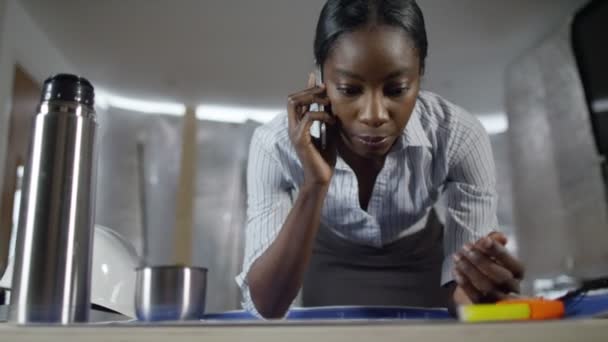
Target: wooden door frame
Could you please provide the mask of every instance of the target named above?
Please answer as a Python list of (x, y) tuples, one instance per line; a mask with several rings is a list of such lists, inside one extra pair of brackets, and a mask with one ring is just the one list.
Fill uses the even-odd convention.
[(8, 261), (9, 247), (13, 223), (14, 195), (17, 185), (17, 168), (25, 163), (29, 146), (29, 138), (31, 134), (31, 128), (41, 90), (40, 84), (19, 64), (14, 65), (15, 70), (12, 82), (11, 103), (8, 120), (8, 137), (6, 147), (5, 159), (1, 161), (4, 166), (3, 179), (0, 190), (0, 275), (3, 275)]

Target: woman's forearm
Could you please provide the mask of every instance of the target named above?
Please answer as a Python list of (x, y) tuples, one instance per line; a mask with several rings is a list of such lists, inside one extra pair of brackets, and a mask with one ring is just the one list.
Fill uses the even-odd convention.
[(297, 198), (276, 239), (269, 247), (254, 263), (248, 273), (247, 278), (252, 299), (258, 311), (264, 318), (271, 319), (283, 317), (300, 289), (312, 252), (313, 243), (320, 224), (320, 220), (323, 204), (329, 186), (322, 184), (304, 185), (300, 190)]

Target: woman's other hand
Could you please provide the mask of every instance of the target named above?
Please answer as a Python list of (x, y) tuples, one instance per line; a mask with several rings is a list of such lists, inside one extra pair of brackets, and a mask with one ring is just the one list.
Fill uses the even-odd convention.
[(455, 304), (490, 303), (510, 298), (514, 294), (519, 293), (521, 281), (524, 275), (524, 265), (506, 249), (507, 238), (502, 233), (494, 232), (472, 244), (468, 244), (459, 252), (454, 255), (454, 278), (458, 286), (453, 293)]

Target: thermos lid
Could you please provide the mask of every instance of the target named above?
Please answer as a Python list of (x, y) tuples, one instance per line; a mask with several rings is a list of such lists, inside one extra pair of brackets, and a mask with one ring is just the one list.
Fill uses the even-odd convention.
[(44, 83), (42, 97), (42, 101), (65, 101), (76, 102), (80, 104), (93, 107), (94, 103), (94, 89), (91, 83), (85, 78), (70, 74), (58, 74), (48, 78)]

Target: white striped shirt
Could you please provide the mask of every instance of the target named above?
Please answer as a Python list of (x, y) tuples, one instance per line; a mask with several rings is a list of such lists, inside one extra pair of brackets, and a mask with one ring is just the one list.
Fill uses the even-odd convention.
[[(452, 280), (452, 255), (468, 242), (473, 242), (491, 231), (498, 230), (496, 211), (497, 201), (495, 167), (489, 137), (480, 122), (462, 109), (430, 92), (421, 92), (413, 113), (403, 133), (388, 154), (383, 168), (378, 175), (366, 212), (360, 207), (356, 174), (339, 155), (322, 211), (321, 224), (330, 228), (337, 234), (355, 243), (380, 247), (424, 228), (428, 212), (435, 206), (444, 225), (444, 244), (445, 258), (442, 270), (442, 285)], [(245, 251), (242, 273), (235, 278), (243, 293), (243, 308), (259, 316), (250, 296), (246, 275), (254, 261), (265, 252), (277, 236), (291, 208), (304, 177), (303, 170), (289, 137), (287, 115), (283, 114), (257, 129), (251, 140), (247, 173), (248, 200)]]

